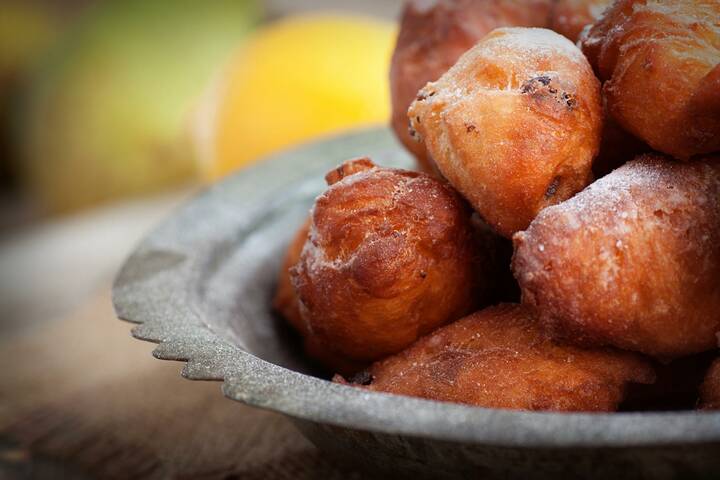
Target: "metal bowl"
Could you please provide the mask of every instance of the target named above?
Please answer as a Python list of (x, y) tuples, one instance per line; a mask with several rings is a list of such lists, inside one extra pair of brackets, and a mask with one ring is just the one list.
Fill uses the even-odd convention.
[(303, 358), (298, 340), (269, 308), (283, 251), (306, 214), (315, 196), (324, 189), (323, 174), (347, 158), (366, 154), (384, 166), (410, 167), (412, 162), (387, 129), (379, 129), (350, 134), (288, 152), (230, 177), (204, 192), (152, 232), (129, 258), (114, 284), (114, 303), (118, 317), (138, 324), (132, 334), (139, 339), (160, 343), (153, 353), (159, 359), (187, 361), (182, 374), (190, 379), (223, 381), (223, 393), (232, 400), (283, 413), (293, 419), (309, 439), (334, 458), (387, 474), (434, 478), (499, 477), (546, 478), (560, 475), (596, 478), (677, 477), (706, 477), (720, 474), (720, 413), (677, 412), (596, 414), (539, 413), (480, 408), (377, 393), (332, 383), (319, 376)]

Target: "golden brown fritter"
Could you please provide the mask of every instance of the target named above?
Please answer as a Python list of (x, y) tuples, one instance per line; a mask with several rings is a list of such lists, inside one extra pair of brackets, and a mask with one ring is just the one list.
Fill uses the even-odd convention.
[(556, 334), (577, 342), (611, 345), (660, 357), (674, 358), (715, 348), (720, 324), (720, 157), (681, 163), (658, 155), (644, 155), (607, 175), (570, 200), (542, 211), (527, 230), (514, 235), (515, 251), (513, 269), (522, 290), (523, 302), (538, 307), (543, 322)]
[(304, 335), (307, 329), (301, 317), (296, 293), (290, 278), (290, 268), (297, 264), (309, 234), (310, 222), (310, 218), (301, 225), (292, 241), (288, 247), (285, 257), (280, 269), (275, 295), (273, 301), (273, 308), (281, 314), (293, 327), (297, 331)]
[[(636, 354), (609, 349), (582, 350), (576, 347), (558, 344), (542, 333), (532, 309), (521, 305), (505, 304), (480, 311), (442, 328), (423, 338), (402, 352), (372, 365), (369, 370), (356, 376), (353, 380), (356, 385), (372, 390), (486, 407), (533, 410), (578, 411), (615, 411), (623, 397), (626, 384), (630, 382), (648, 383), (653, 381), (654, 373), (648, 362)], [(343, 379), (336, 376), (335, 381), (343, 383)]]
[[(298, 263), (303, 249), (308, 238), (311, 219), (308, 219), (299, 229), (289, 247), (279, 273), (278, 283), (273, 306), (293, 327), (304, 339), (305, 352), (310, 357), (334, 372), (350, 375), (364, 368), (368, 364), (346, 358), (327, 349), (311, 334), (300, 313), (298, 297), (291, 282), (290, 269)], [(519, 299), (519, 290), (509, 268), (512, 251), (512, 246), (509, 241), (498, 236), (473, 215), (471, 222), (473, 226), (475, 248), (482, 253), (482, 258), (475, 259), (477, 266), (482, 269), (483, 275), (487, 280), (485, 288), (493, 299)], [(346, 163), (327, 174), (326, 180), (331, 184), (360, 171), (373, 168), (374, 164), (369, 159), (361, 158)]]
[(547, 26), (552, 0), (411, 0), (406, 2), (400, 22), (400, 31), (391, 64), (390, 82), (392, 99), (392, 126), (401, 142), (415, 155), (422, 170), (432, 174), (437, 172), (423, 145), (410, 138), (407, 110), (419, 91), (427, 82), (436, 80), (452, 66), (460, 56), (493, 29), (503, 26)]
[(700, 390), (699, 409), (715, 410), (720, 410), (720, 359), (717, 359), (711, 366), (707, 373)]
[(290, 271), (300, 302), (300, 311), (312, 337), (325, 349), (345, 358), (360, 362), (375, 360), (403, 349), (422, 335), (467, 313), (488, 294), (489, 287), (479, 275), (483, 252), (477, 251), (469, 207), (450, 186), (426, 174), (401, 170), (375, 167), (368, 159), (348, 161), (328, 175), (329, 189), (317, 198), (313, 211), (309, 239), (296, 266)]
[(467, 53), (439, 80), (424, 87), (408, 112), (412, 126), (424, 143), (444, 177), (467, 198), (478, 213), (500, 234), (509, 237), (515, 232), (525, 228), (541, 209), (568, 198), (590, 182), (592, 161), (598, 151), (602, 126), (602, 109), (598, 82), (584, 56), (569, 40), (549, 30), (529, 28), (502, 28), (493, 31)]
[(615, 3), (590, 30), (583, 35), (582, 48), (604, 84), (603, 89), (611, 115), (621, 125), (655, 149), (681, 159), (686, 159), (693, 155), (720, 151), (720, 21), (720, 3), (716, 0), (679, 0), (675, 1), (647, 0), (622, 0)]
[(310, 220), (309, 218), (298, 230), (287, 251), (279, 273), (277, 287), (273, 303), (273, 308), (280, 313), (297, 332), (302, 336), (305, 353), (312, 359), (331, 371), (349, 375), (361, 370), (367, 365), (362, 362), (353, 362), (322, 347), (309, 333), (309, 329), (301, 317), (298, 298), (294, 287), (291, 282), (290, 269), (296, 265), (299, 260), (309, 234)]
[(584, 28), (598, 20), (602, 15), (604, 11), (612, 2), (612, 0), (556, 0), (553, 5), (550, 24), (549, 28), (564, 36), (574, 42), (578, 40)]

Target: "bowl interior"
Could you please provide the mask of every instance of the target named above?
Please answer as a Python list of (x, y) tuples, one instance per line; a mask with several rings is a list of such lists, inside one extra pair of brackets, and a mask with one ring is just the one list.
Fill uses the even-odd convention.
[(404, 168), (412, 167), (413, 162), (386, 128), (347, 135), (294, 150), (225, 179), (191, 201), (148, 235), (120, 271), (112, 291), (118, 317), (140, 324), (132, 332), (138, 338), (160, 343), (154, 353), (158, 358), (188, 361), (183, 373), (190, 378), (224, 380), (223, 390), (228, 397), (252, 405), (278, 411), (302, 420), (368, 431), (491, 445), (563, 447), (568, 446), (622, 446), (714, 442), (720, 445), (720, 413), (671, 412), (667, 413), (576, 414), (536, 413), (478, 408), (366, 391), (325, 381), (327, 375), (309, 362), (302, 353), (300, 339), (270, 308), (286, 246), (304, 220), (316, 195), (325, 189), (324, 174), (346, 159), (367, 154), (379, 165)]
[(321, 373), (302, 354), (301, 339), (271, 307), (281, 265), (288, 243), (308, 212), (313, 197), (299, 195), (298, 201), (266, 212), (266, 221), (258, 222), (253, 232), (239, 232), (234, 243), (228, 244), (221, 260), (212, 268), (206, 268), (207, 278), (198, 283), (198, 299), (207, 315), (203, 318), (211, 330), (246, 351), (268, 362), (300, 372), (317, 375)]

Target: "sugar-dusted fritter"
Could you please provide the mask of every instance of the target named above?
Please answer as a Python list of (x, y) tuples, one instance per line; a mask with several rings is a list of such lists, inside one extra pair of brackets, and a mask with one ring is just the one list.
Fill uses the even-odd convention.
[(477, 249), (469, 207), (449, 185), (424, 173), (377, 167), (367, 159), (358, 159), (345, 163), (326, 177), (330, 186), (315, 202), (309, 236), (298, 263), (290, 272), (300, 301), (300, 311), (310, 337), (326, 350), (348, 359), (360, 362), (376, 360), (405, 348), (419, 337), (466, 314), (487, 296), (492, 278), (481, 278), (483, 252)]
[(700, 390), (699, 409), (716, 410), (720, 410), (720, 358), (711, 365), (701, 386)]
[(507, 237), (525, 228), (542, 208), (567, 199), (590, 182), (592, 161), (598, 151), (602, 126), (602, 110), (599, 84), (582, 52), (568, 40), (551, 30), (531, 28), (501, 28), (493, 31), (470, 50), (441, 78), (422, 89), (408, 112), (412, 126), (424, 143), (444, 177), (467, 198), (478, 213), (498, 232)]
[[(532, 309), (518, 304), (505, 304), (477, 312), (430, 334), (400, 353), (376, 363), (353, 379), (354, 384), (372, 390), (486, 407), (533, 410), (576, 411), (615, 411), (623, 397), (626, 385), (630, 382), (650, 383), (655, 379), (651, 365), (639, 355), (605, 348), (586, 350), (557, 343), (542, 332)], [(336, 376), (335, 381), (344, 382), (341, 377)]]
[(363, 369), (366, 365), (365, 363), (352, 361), (325, 349), (309, 334), (309, 329), (301, 316), (299, 308), (299, 301), (290, 277), (290, 269), (296, 265), (309, 235), (310, 218), (301, 225), (289, 246), (279, 273), (275, 296), (273, 300), (273, 308), (280, 313), (297, 332), (302, 336), (305, 353), (312, 359), (333, 372), (340, 372), (348, 375)]
[(566, 37), (574, 42), (578, 40), (583, 29), (587, 26), (592, 24), (599, 19), (606, 8), (612, 4), (612, 0), (556, 0), (553, 5), (550, 24), (550, 28)]
[(552, 0), (409, 0), (405, 4), (400, 23), (400, 31), (391, 64), (390, 82), (392, 101), (392, 126), (400, 140), (416, 157), (421, 168), (426, 172), (435, 173), (435, 167), (424, 146), (411, 138), (407, 113), (408, 108), (420, 89), (428, 82), (436, 80), (452, 66), (460, 56), (493, 29), (503, 26), (547, 26)]
[(581, 46), (604, 84), (603, 89), (611, 115), (625, 128), (655, 149), (680, 159), (720, 150), (720, 21), (720, 3), (716, 0), (618, 0), (583, 37)]
[(656, 154), (641, 156), (610, 173), (570, 200), (542, 211), (527, 230), (514, 235), (515, 253), (512, 267), (521, 287), (523, 301), (538, 308), (543, 322), (556, 334), (575, 341), (592, 344), (606, 344), (655, 356), (671, 358), (701, 352), (715, 347), (720, 326), (720, 169), (720, 156), (689, 162), (678, 162)]

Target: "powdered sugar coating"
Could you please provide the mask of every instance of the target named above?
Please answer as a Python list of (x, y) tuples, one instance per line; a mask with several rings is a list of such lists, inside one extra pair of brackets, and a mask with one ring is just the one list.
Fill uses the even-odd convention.
[(651, 383), (655, 377), (652, 367), (638, 355), (609, 349), (582, 349), (557, 343), (543, 334), (532, 309), (519, 305), (505, 304), (480, 311), (432, 333), (397, 355), (373, 364), (365, 376), (364, 388), (374, 390), (494, 408), (564, 411), (614, 411), (622, 399), (628, 382)]
[(720, 159), (713, 158), (688, 164), (673, 162), (656, 155), (646, 155), (629, 163), (596, 182), (568, 201), (546, 209), (533, 221), (527, 231), (516, 234), (513, 240), (516, 248), (513, 269), (523, 291), (523, 301), (537, 307), (545, 324), (558, 335), (581, 342), (612, 345), (661, 357), (675, 357), (707, 350), (716, 346), (716, 334), (720, 329), (720, 233)]
[(471, 222), (471, 212), (463, 200), (445, 183), (421, 173), (376, 167), (363, 158), (344, 164), (326, 177), (333, 183), (315, 202), (309, 236), (296, 267), (290, 271), (300, 302), (300, 312), (307, 328), (306, 335), (327, 351), (356, 362), (371, 361), (398, 351), (426, 333), (465, 314), (486, 297), (490, 286), (480, 277), (483, 252), (478, 250)]
[(390, 82), (392, 101), (392, 126), (401, 141), (416, 157), (422, 170), (437, 174), (433, 161), (428, 155), (423, 144), (413, 139), (408, 128), (407, 110), (419, 91), (427, 82), (436, 80), (452, 66), (462, 54), (495, 28), (503, 26), (546, 26), (553, 0), (408, 0), (405, 4), (400, 22), (400, 31), (391, 62)]
[(581, 38), (582, 48), (604, 84), (603, 89), (610, 115), (624, 128), (657, 150), (686, 161), (694, 155), (720, 151), (720, 21), (720, 2), (713, 0), (618, 0)]
[(581, 66), (586, 64), (587, 60), (574, 43), (565, 37), (545, 28), (530, 28), (506, 27), (497, 29), (483, 40), (500, 55), (507, 55), (512, 52), (519, 56), (517, 61), (521, 61), (529, 55), (533, 57), (545, 58), (550, 61), (558, 54), (566, 56), (576, 62)]
[(566, 199), (584, 187), (591, 179), (591, 163), (598, 150), (602, 125), (602, 111), (598, 82), (582, 52), (567, 39), (549, 30), (534, 28), (499, 28), (489, 34), (467, 53), (439, 80), (423, 88), (408, 112), (412, 127), (425, 144), (441, 172), (487, 222), (502, 235), (509, 237), (515, 232), (526, 227), (542, 208)]
[(280, 313), (293, 328), (303, 337), (304, 349), (308, 356), (333, 372), (348, 374), (361, 370), (367, 364), (360, 362), (355, 362), (324, 348), (310, 335), (309, 326), (301, 316), (299, 300), (291, 281), (290, 270), (295, 267), (308, 240), (311, 219), (308, 219), (299, 229), (288, 248), (278, 276), (278, 282), (273, 302), (273, 308)]

